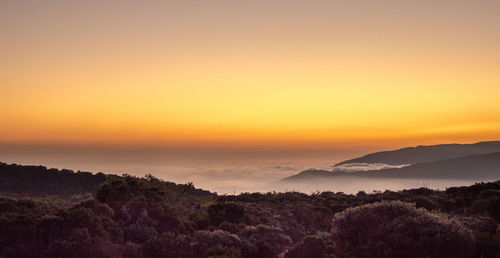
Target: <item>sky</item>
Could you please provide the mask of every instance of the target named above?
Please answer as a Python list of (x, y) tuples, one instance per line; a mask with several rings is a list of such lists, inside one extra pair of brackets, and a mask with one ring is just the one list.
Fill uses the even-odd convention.
[(500, 139), (500, 1), (480, 0), (386, 1), (256, 0), (224, 1), (147, 1), (101, 0), (76, 1), (0, 0), (0, 142), (4, 149), (13, 146), (103, 146), (110, 148), (160, 148), (223, 149), (225, 154), (237, 149), (276, 151), (294, 149), (314, 155), (318, 149), (332, 150), (340, 149), (358, 151), (373, 148)]

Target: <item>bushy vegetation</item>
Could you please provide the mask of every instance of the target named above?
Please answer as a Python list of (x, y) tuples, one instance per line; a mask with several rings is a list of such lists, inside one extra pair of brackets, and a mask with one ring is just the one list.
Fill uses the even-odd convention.
[(475, 240), (471, 231), (457, 220), (446, 215), (438, 213), (431, 213), (422, 208), (416, 209), (413, 204), (396, 201), (384, 201), (348, 209), (335, 215), (332, 222), (332, 239), (336, 252), (342, 256), (349, 257), (362, 257), (369, 253), (371, 257), (472, 257)]
[[(129, 176), (80, 174), (69, 171), (48, 172), (45, 168), (2, 165), (0, 172), (0, 242), (0, 257), (279, 257), (498, 257), (500, 253), (500, 219), (499, 214), (500, 182), (482, 183), (467, 187), (454, 187), (441, 192), (424, 188), (396, 192), (390, 191), (351, 195), (329, 192), (306, 194), (296, 192), (276, 193), (246, 193), (238, 195), (218, 195), (196, 188), (191, 184), (176, 184), (160, 180), (150, 175), (140, 178)], [(49, 186), (59, 188), (55, 191), (36, 183), (40, 179)], [(38, 173), (46, 173), (41, 176), (29, 177)], [(74, 188), (81, 178), (82, 185)], [(20, 186), (15, 190), (12, 181)]]
[(83, 172), (81, 171), (75, 172), (65, 169), (60, 170), (56, 169), (48, 169), (43, 166), (22, 166), (14, 164), (9, 165), (0, 162), (0, 192), (5, 193), (39, 196), (52, 196), (65, 197), (77, 195), (83, 195), (87, 193), (95, 193), (99, 185), (106, 180), (106, 175), (102, 173), (93, 174), (89, 172)]

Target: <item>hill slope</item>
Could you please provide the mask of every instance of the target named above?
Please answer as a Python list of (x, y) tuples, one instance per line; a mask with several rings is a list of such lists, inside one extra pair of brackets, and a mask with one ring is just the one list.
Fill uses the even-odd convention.
[(30, 194), (38, 196), (46, 196), (55, 195), (63, 197), (86, 194), (88, 193), (92, 194), (96, 192), (99, 185), (103, 183), (106, 179), (106, 175), (102, 173), (93, 174), (89, 172), (76, 172), (66, 169), (59, 170), (53, 168), (49, 169), (43, 166), (24, 166), (13, 164), (0, 163), (0, 192), (5, 193)]
[[(26, 179), (17, 181), (17, 190), (22, 196), (2, 197), (3, 189), (10, 195), (12, 187), (0, 188), (0, 257), (239, 257), (243, 258), (264, 257), (405, 257), (409, 253), (417, 257), (498, 257), (500, 253), (500, 181), (464, 187), (454, 187), (439, 191), (423, 188), (409, 190), (376, 192), (372, 194), (360, 192), (356, 195), (328, 192), (320, 192), (309, 195), (296, 192), (245, 193), (238, 195), (219, 195), (195, 188), (190, 184), (178, 185), (149, 176), (142, 178), (128, 176), (106, 175), (105, 181), (99, 185), (93, 196), (67, 207), (54, 206), (53, 195), (44, 199), (37, 198), (40, 194), (46, 197), (46, 190), (36, 184), (39, 178), (52, 177), (42, 181), (59, 189), (67, 189), (77, 181), (87, 181), (96, 176), (87, 174), (83, 177), (67, 170), (54, 170), (50, 172), (41, 167), (28, 167), (4, 165), (0, 178), (18, 174)], [(69, 194), (64, 190), (55, 194)], [(96, 184), (89, 183), (91, 191)], [(74, 181), (66, 180), (74, 176)]]
[(376, 178), (425, 178), (430, 179), (434, 178), (487, 180), (496, 180), (500, 178), (500, 152), (478, 155), (474, 155), (458, 158), (416, 164), (400, 168), (395, 168), (370, 171), (362, 171), (349, 173), (345, 172), (334, 172), (323, 170), (307, 170), (290, 177), (284, 179), (286, 180), (305, 180), (313, 178), (324, 177), (354, 176)]
[(490, 153), (496, 152), (500, 152), (500, 141), (490, 141), (488, 142), (480, 142), (473, 144), (449, 144), (425, 146), (410, 147), (391, 151), (378, 152), (366, 155), (362, 157), (352, 159), (340, 162), (335, 166), (352, 163), (382, 163), (391, 165), (410, 164), (415, 164), (425, 162), (431, 162), (446, 159), (458, 158), (466, 156)]

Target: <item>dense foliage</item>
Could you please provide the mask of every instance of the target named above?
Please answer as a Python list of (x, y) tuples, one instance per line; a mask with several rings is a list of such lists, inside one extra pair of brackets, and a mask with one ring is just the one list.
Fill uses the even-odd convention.
[(18, 193), (24, 195), (44, 196), (55, 195), (62, 197), (66, 197), (88, 193), (95, 193), (99, 185), (106, 180), (106, 175), (102, 173), (94, 174), (87, 172), (78, 171), (76, 173), (70, 170), (64, 169), (60, 170), (56, 169), (48, 169), (43, 166), (22, 166), (14, 164), (9, 165), (0, 162), (0, 189), (2, 193)]
[(0, 179), (0, 257), (278, 257), (496, 257), (500, 255), (500, 182), (482, 183), (467, 187), (452, 187), (443, 192), (422, 188), (395, 192), (391, 191), (368, 193), (360, 192), (356, 195), (328, 192), (305, 194), (296, 192), (276, 193), (249, 193), (219, 196), (196, 188), (191, 184), (176, 184), (160, 180), (149, 175), (143, 178), (129, 176), (80, 174), (70, 171), (48, 170), (42, 167), (26, 167), (1, 164)]
[(347, 257), (362, 257), (369, 253), (371, 257), (384, 257), (469, 257), (473, 255), (474, 238), (470, 230), (457, 220), (443, 214), (429, 212), (422, 208), (418, 209), (411, 204), (398, 201), (383, 201), (377, 203), (364, 205), (349, 209), (335, 215), (332, 224), (332, 239), (338, 253)]

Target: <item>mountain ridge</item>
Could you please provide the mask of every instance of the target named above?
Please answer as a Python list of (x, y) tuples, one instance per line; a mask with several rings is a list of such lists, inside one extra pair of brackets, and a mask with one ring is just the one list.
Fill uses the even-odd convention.
[(416, 178), (439, 179), (474, 179), (479, 180), (496, 179), (500, 178), (500, 152), (481, 154), (429, 162), (420, 163), (400, 168), (393, 168), (367, 171), (347, 172), (336, 172), (325, 170), (316, 170), (312, 169), (303, 171), (295, 175), (282, 179), (285, 180), (301, 180), (315, 178), (329, 178), (345, 176), (372, 178)]
[(500, 152), (500, 141), (483, 141), (471, 144), (450, 144), (428, 145), (429, 146), (420, 145), (413, 147), (408, 147), (395, 150), (383, 151), (368, 154), (360, 157), (347, 160), (335, 164), (335, 166), (352, 163), (382, 163), (390, 165), (413, 164), (463, 157), (473, 155)]

